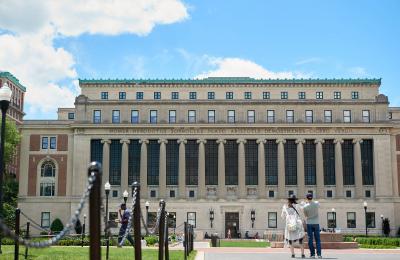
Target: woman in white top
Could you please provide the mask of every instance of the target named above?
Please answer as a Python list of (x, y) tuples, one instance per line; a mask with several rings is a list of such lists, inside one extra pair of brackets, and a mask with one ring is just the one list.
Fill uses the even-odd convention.
[(292, 257), (293, 258), (295, 257), (293, 243), (298, 241), (301, 249), (301, 257), (305, 259), (304, 250), (303, 239), (305, 235), (303, 224), (304, 220), (304, 216), (301, 205), (297, 204), (297, 197), (293, 194), (289, 196), (287, 203), (283, 205), (281, 217), (285, 220), (285, 235), (284, 233), (285, 241), (285, 245), (289, 244)]

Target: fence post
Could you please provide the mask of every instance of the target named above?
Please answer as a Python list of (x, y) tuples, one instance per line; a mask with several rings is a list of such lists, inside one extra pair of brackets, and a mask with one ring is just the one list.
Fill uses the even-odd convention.
[(186, 260), (187, 258), (188, 252), (187, 252), (188, 250), (188, 246), (187, 248), (188, 243), (188, 239), (187, 224), (188, 226), (187, 222), (184, 222), (184, 242), (183, 240), (184, 248), (184, 259)]
[(134, 240), (135, 246), (134, 245), (135, 254), (135, 258), (133, 259), (140, 260), (142, 259), (141, 237), (141, 233), (140, 216), (141, 212), (140, 203), (140, 185), (137, 181), (132, 184), (132, 197), (135, 189), (136, 189), (135, 208), (134, 206), (133, 218), (134, 224), (133, 222), (134, 232)]
[(169, 213), (166, 214), (165, 227), (165, 260), (169, 260), (169, 249), (168, 232), (168, 223)]
[(15, 240), (15, 244), (14, 259), (17, 260), (19, 259), (19, 241), (18, 239), (20, 234), (20, 210), (18, 207), (15, 211), (15, 234), (18, 238), (16, 239)]
[(86, 214), (84, 214), (84, 221), (82, 227), (81, 242), (81, 247), (85, 246), (84, 245), (85, 232), (87, 231), (85, 231), (86, 225)]
[(160, 215), (159, 228), (159, 254), (158, 258), (159, 260), (163, 260), (164, 256), (164, 251), (165, 229), (165, 201), (161, 199), (159, 204), (161, 209)]
[(101, 259), (101, 219), (100, 215), (101, 215), (100, 211), (101, 203), (101, 182), (102, 184), (101, 176), (102, 178), (101, 164), (98, 162), (91, 162), (88, 169), (88, 176), (94, 176), (95, 178), (89, 197), (89, 224), (90, 244), (89, 242), (90, 248), (90, 260), (96, 260)]
[(190, 235), (191, 233), (190, 238), (191, 245), (190, 252), (192, 252), (194, 248), (194, 229), (192, 224), (190, 227)]
[[(29, 239), (30, 235), (29, 233), (30, 231), (30, 223), (28, 220), (27, 225), (26, 234), (25, 239)], [(28, 255), (28, 247), (25, 247), (25, 259), (27, 259)]]

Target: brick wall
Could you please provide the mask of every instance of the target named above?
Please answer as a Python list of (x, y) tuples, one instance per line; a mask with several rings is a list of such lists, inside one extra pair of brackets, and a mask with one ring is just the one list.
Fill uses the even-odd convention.
[(30, 151), (39, 151), (40, 149), (40, 135), (30, 135)]
[[(38, 163), (48, 155), (30, 155), (29, 158), (28, 181), (28, 196), (36, 196), (36, 186), (37, 180), (40, 176), (40, 172), (38, 172)], [(58, 176), (57, 192), (57, 196), (66, 196), (66, 191), (67, 159), (67, 155), (51, 155), (50, 158), (56, 161), (58, 166), (58, 170), (57, 172)]]
[(67, 151), (68, 149), (68, 135), (64, 134), (62, 135), (57, 135), (57, 150), (60, 151)]

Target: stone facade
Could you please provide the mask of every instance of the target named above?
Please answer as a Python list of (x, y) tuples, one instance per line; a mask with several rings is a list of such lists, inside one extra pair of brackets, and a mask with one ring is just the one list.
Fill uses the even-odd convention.
[[(108, 179), (112, 184), (109, 212), (117, 211), (124, 190), (130, 190), (129, 178), (139, 178), (141, 185), (142, 203), (150, 201), (150, 213), (157, 211), (159, 199), (166, 199), (168, 211), (175, 212), (177, 225), (190, 218), (192, 222), (195, 217), (196, 229), (200, 237), (205, 231), (224, 234), (233, 222), (237, 233), (281, 233), (284, 223), (280, 217), (282, 205), (290, 192), (302, 198), (310, 190), (321, 203), (320, 225), (326, 228), (334, 213), (336, 228), (348, 233), (359, 233), (365, 231), (364, 201), (368, 202), (369, 219), (374, 212), (374, 227), (370, 227), (370, 233), (381, 233), (381, 215), (390, 219), (393, 229), (400, 226), (399, 210), (400, 168), (399, 127), (395, 119), (399, 113), (396, 108), (389, 108), (387, 97), (379, 93), (380, 80), (256, 80), (248, 78), (210, 78), (202, 80), (114, 80), (80, 80), (82, 92), (76, 99), (74, 108), (59, 109), (59, 120), (39, 121), (25, 121), (22, 126), (20, 195), (19, 206), (40, 224), (42, 212), (50, 212), (51, 221), (57, 217), (67, 222), (85, 188), (88, 162), (96, 156), (103, 162), (103, 185)], [(277, 183), (271, 183), (268, 176), (271, 166), (276, 172)], [(55, 166), (55, 174), (49, 178), (44, 165)], [(355, 181), (350, 184), (343, 183), (349, 173)], [(176, 179), (173, 185), (169, 185), (171, 175), (176, 169)], [(210, 221), (210, 210), (215, 213), (212, 228)], [(349, 214), (354, 217), (355, 226), (349, 223)], [(251, 211), (255, 211), (254, 227), (251, 220)], [(232, 181), (226, 177), (237, 171)], [(275, 160), (268, 159), (272, 150)], [(288, 172), (294, 173), (290, 182)], [(326, 178), (331, 178), (331, 184), (327, 184)], [(327, 170), (334, 174), (328, 177)], [(232, 153), (238, 156), (232, 160)], [(177, 156), (171, 157), (171, 151)], [(98, 146), (93, 146), (94, 139)]]

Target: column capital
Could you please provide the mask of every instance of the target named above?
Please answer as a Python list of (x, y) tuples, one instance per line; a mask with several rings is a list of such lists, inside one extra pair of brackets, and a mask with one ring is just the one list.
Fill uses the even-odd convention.
[(266, 139), (259, 138), (261, 139), (257, 139), (256, 142), (258, 144), (262, 143), (265, 144), (266, 143)]
[(187, 143), (187, 140), (185, 139), (178, 139), (177, 143), (180, 144), (182, 143), (185, 144)]
[(245, 139), (240, 138), (242, 139), (237, 139), (236, 143), (237, 142), (239, 145), (241, 143), (246, 144), (247, 142), (247, 140)]
[(121, 138), (120, 143), (125, 144), (123, 143), (130, 144), (130, 140), (128, 139), (122, 139)]
[(353, 142), (353, 144), (359, 143), (360, 145), (363, 141), (363, 139), (361, 138), (354, 138), (352, 142)]
[(285, 144), (286, 142), (286, 140), (282, 138), (278, 138), (280, 139), (276, 139), (276, 143), (278, 144), (281, 143)]
[(322, 144), (326, 141), (323, 139), (315, 139), (314, 142), (316, 144), (321, 143)]
[(199, 139), (196, 141), (199, 145), (201, 143), (206, 144), (207, 142), (207, 140), (205, 139)]
[(147, 139), (141, 139), (140, 138), (139, 143), (144, 144), (142, 143), (147, 144), (149, 143), (149, 140)]
[(301, 144), (299, 143), (304, 144), (305, 143), (305, 139), (298, 139), (294, 142), (297, 144)]
[(334, 140), (334, 143), (337, 144), (337, 143), (342, 144), (344, 143), (344, 140), (339, 138), (338, 138)]
[(102, 138), (101, 143), (106, 144), (110, 144), (111, 142), (111, 140), (107, 139), (103, 139)]
[(217, 144), (222, 144), (220, 143), (225, 144), (226, 144), (226, 140), (224, 139), (219, 139), (215, 142), (217, 142)]
[(167, 144), (168, 142), (168, 140), (166, 139), (160, 139), (159, 138), (158, 143), (160, 144), (164, 143), (162, 144)]

